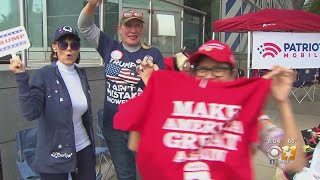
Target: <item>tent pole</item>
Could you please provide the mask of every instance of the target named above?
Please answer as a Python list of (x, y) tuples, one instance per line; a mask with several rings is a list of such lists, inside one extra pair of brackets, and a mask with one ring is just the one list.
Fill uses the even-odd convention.
[(247, 76), (248, 78), (250, 77), (250, 73), (251, 65), (250, 67), (251, 61), (251, 31), (248, 31), (248, 39), (247, 54)]

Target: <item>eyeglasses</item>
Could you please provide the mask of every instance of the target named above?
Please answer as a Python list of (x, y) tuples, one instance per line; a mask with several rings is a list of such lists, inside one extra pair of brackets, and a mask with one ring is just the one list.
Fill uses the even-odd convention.
[(69, 43), (65, 41), (58, 41), (57, 43), (60, 50), (66, 50), (68, 48), (69, 44), (71, 49), (76, 51), (79, 50), (81, 45), (80, 42), (75, 41), (70, 43)]
[(209, 68), (205, 67), (201, 67), (195, 68), (196, 75), (200, 77), (203, 77), (209, 74), (210, 73), (212, 74), (210, 75), (217, 76), (223, 76), (227, 71), (231, 71), (233, 69), (230, 67), (219, 66), (217, 67)]
[(140, 18), (143, 17), (143, 12), (139, 12), (133, 11), (129, 10), (131, 11), (127, 11), (122, 14), (122, 17), (128, 18), (131, 17), (136, 17)]

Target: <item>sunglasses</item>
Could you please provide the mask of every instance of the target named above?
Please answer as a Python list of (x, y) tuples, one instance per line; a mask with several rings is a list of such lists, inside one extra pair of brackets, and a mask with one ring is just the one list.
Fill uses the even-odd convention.
[(76, 51), (79, 50), (81, 45), (80, 42), (76, 41), (69, 43), (65, 41), (58, 41), (57, 43), (60, 50), (66, 50), (68, 48), (69, 44), (71, 49)]
[(123, 17), (127, 18), (132, 17), (139, 17), (139, 18), (143, 17), (143, 12), (129, 11), (127, 11), (123, 13), (122, 16)]

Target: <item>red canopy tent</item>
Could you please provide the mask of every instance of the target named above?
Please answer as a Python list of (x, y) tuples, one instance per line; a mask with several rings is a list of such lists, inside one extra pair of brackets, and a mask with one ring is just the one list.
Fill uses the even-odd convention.
[(213, 32), (237, 32), (260, 31), (274, 31), (307, 32), (320, 32), (320, 15), (315, 14), (299, 10), (272, 9), (266, 9), (259, 11), (250, 13), (226, 19), (215, 21), (213, 24)]
[(247, 66), (248, 70), (247, 75), (248, 77), (250, 73), (251, 49), (251, 31), (258, 31), (273, 32), (277, 31), (286, 32), (320, 32), (320, 15), (315, 14), (299, 10), (272, 9), (266, 9), (259, 11), (245, 14), (231, 18), (226, 19), (218, 20), (213, 23), (213, 32), (248, 32), (248, 59)]

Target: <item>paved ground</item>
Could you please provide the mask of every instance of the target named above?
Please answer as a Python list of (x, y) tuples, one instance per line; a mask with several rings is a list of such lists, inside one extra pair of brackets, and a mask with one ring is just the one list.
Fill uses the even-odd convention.
[[(320, 86), (318, 85), (316, 86), (315, 97), (315, 101), (313, 102), (309, 100), (311, 99), (305, 99), (301, 104), (297, 103), (293, 96), (291, 97), (293, 110), (294, 110), (297, 124), (298, 128), (301, 130), (307, 129), (315, 126), (319, 125), (320, 121), (320, 113), (319, 109), (320, 105)], [(256, 180), (272, 180), (275, 173), (275, 168), (270, 165), (269, 163), (269, 159), (263, 154), (259, 152), (255, 155), (254, 162), (255, 166)], [(267, 109), (267, 113), (271, 116), (274, 121), (274, 123), (281, 127), (280, 122), (279, 114), (275, 108), (274, 106), (274, 102), (270, 102), (268, 105)]]

